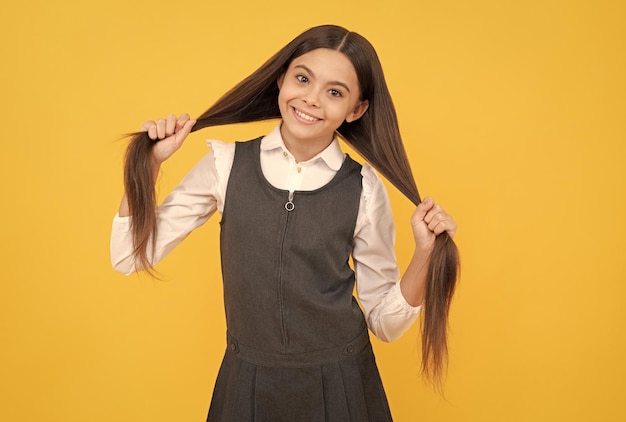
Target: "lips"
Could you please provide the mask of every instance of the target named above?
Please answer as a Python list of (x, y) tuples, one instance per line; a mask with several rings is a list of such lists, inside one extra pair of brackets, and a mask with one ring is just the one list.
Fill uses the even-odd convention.
[(292, 108), (292, 109), (295, 115), (299, 120), (304, 122), (307, 123), (314, 123), (318, 121), (323, 120), (321, 119), (310, 115), (300, 110), (293, 107)]

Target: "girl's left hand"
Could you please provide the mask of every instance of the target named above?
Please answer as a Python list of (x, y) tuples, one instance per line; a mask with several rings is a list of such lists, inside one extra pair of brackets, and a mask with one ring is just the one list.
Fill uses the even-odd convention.
[(427, 197), (419, 204), (411, 218), (411, 223), (417, 248), (431, 250), (433, 246), (436, 236), (446, 231), (452, 239), (458, 227), (450, 215), (446, 213), (440, 205), (436, 204), (432, 198)]

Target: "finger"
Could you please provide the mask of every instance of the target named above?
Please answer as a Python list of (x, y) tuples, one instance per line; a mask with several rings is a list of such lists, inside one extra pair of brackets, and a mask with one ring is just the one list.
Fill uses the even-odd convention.
[(142, 126), (140, 131), (148, 131), (150, 127), (155, 125), (155, 122), (152, 120), (148, 120), (150, 121), (146, 121)]
[(176, 132), (177, 132), (184, 127), (184, 126), (190, 119), (190, 118), (189, 114), (185, 113), (181, 115), (176, 122)]
[(428, 222), (427, 223), (428, 228), (432, 231), (436, 233), (437, 233), (437, 229), (442, 225), (445, 225), (447, 220), (445, 214), (438, 213), (432, 216), (427, 216), (427, 218), (430, 217)]
[(188, 136), (196, 122), (195, 118), (194, 120), (188, 120), (184, 125), (178, 132), (177, 130), (177, 137), (180, 141), (181, 142)]
[(148, 137), (153, 140), (157, 139), (156, 123), (154, 121), (150, 120), (151, 121), (147, 121), (141, 126), (141, 131), (146, 132), (148, 133)]
[(430, 211), (434, 204), (434, 202), (431, 197), (426, 197), (417, 207), (411, 219), (414, 224), (418, 222), (423, 221), (429, 211)]
[(165, 133), (166, 137), (168, 137), (175, 133), (176, 129), (176, 116), (172, 114), (171, 114), (167, 116), (166, 120)]
[(157, 137), (160, 139), (164, 139), (166, 136), (166, 120), (164, 119), (160, 119), (156, 121), (156, 125)]
[(433, 201), (433, 206), (429, 209), (424, 218), (424, 220), (428, 225), (432, 220), (437, 218), (440, 219), (447, 214), (445, 212), (437, 203), (436, 205)]
[(444, 232), (448, 233), (450, 237), (453, 237), (456, 232), (457, 227), (455, 223), (450, 216), (446, 216), (446, 218), (440, 219), (439, 218), (430, 223), (428, 227), (436, 236)]
[(150, 126), (150, 129), (148, 129), (148, 137), (154, 141), (159, 139), (159, 135), (157, 134), (156, 127), (156, 123), (154, 126)]

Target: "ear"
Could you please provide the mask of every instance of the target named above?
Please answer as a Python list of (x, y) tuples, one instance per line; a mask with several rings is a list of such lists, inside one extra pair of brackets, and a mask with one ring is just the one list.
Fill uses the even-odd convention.
[(279, 90), (281, 89), (283, 81), (284, 81), (285, 74), (284, 72), (278, 77), (277, 82), (277, 83)]
[(351, 123), (354, 121), (358, 120), (367, 110), (369, 106), (369, 101), (367, 100), (363, 100), (358, 103), (354, 108), (351, 113), (349, 113), (345, 120), (347, 121), (345, 122)]

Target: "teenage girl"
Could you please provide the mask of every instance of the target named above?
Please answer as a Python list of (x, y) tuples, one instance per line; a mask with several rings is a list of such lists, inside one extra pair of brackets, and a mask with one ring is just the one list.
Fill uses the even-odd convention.
[[(114, 220), (111, 241), (111, 259), (115, 270), (125, 273), (150, 269), (193, 230), (207, 221), (217, 210), (221, 215), (220, 239), (228, 344), (213, 393), (207, 421), (391, 421), (391, 415), (370, 344), (368, 330), (385, 342), (398, 338), (416, 320), (425, 296), (431, 255), (438, 235), (453, 237), (457, 227), (452, 218), (429, 197), (419, 204), (410, 221), (416, 245), (411, 261), (401, 278), (393, 249), (395, 230), (385, 186), (369, 164), (360, 165), (339, 149), (338, 133), (387, 175), (406, 163), (394, 110), (375, 51), (363, 37), (336, 26), (321, 26), (305, 31), (196, 120), (185, 114), (146, 122), (128, 148), (125, 171), (126, 192)], [(190, 132), (210, 125), (281, 118), (274, 130), (259, 139), (233, 144), (211, 141), (211, 149), (155, 211), (153, 187), (161, 165), (180, 148)], [(355, 282), (361, 307), (352, 295)], [(352, 256), (355, 271), (348, 264)]]

